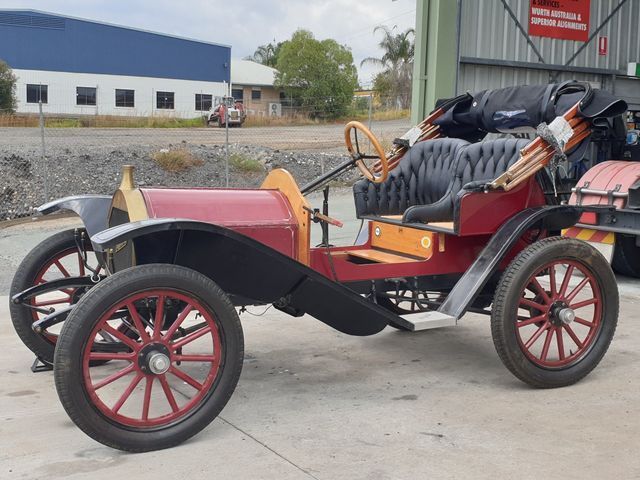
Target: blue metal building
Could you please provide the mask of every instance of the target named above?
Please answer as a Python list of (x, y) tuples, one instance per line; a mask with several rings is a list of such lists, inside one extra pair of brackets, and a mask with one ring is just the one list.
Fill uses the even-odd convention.
[[(172, 110), (181, 116), (193, 116), (198, 110), (204, 110), (202, 102), (208, 104), (211, 96), (224, 94), (230, 79), (231, 47), (223, 45), (188, 39), (34, 10), (12, 10), (0, 9), (0, 58), (9, 64), (19, 77), (18, 92), (19, 110), (32, 111), (34, 107), (27, 100), (28, 88), (33, 93), (35, 85), (42, 85), (38, 91), (46, 89), (46, 104), (49, 110), (64, 113), (93, 113), (91, 106), (103, 113), (136, 114), (152, 114), (155, 109)], [(115, 89), (135, 91), (134, 107), (136, 111), (115, 111)], [(77, 104), (78, 88), (88, 88), (93, 96), (89, 103)], [(171, 104), (152, 101), (155, 92), (174, 93)], [(82, 112), (70, 107), (84, 107)]]

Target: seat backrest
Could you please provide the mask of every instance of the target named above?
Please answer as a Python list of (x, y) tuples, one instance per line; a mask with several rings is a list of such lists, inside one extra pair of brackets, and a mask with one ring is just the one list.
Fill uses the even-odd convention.
[(458, 195), (466, 184), (477, 181), (491, 181), (504, 172), (520, 158), (519, 151), (531, 141), (526, 139), (502, 138), (468, 145), (459, 150), (459, 154), (455, 164), (455, 174), (452, 180), (450, 190), (436, 203), (430, 205), (414, 206), (404, 211), (403, 222), (440, 222), (453, 220), (454, 214), (454, 205)]
[(435, 203), (449, 192), (455, 177), (457, 159), (461, 150), (470, 144), (462, 139), (443, 138), (421, 142), (413, 146), (404, 156), (397, 167), (391, 172), (385, 182), (377, 184), (365, 179), (358, 181), (354, 186), (354, 193), (357, 217), (369, 214), (387, 215), (402, 214), (409, 206)]
[(501, 138), (493, 140), (485, 141), (470, 145), (462, 151), (456, 167), (456, 173), (452, 191), (454, 196), (468, 183), (476, 181), (487, 181), (492, 180), (503, 173), (519, 159), (521, 149), (531, 141), (527, 139)]

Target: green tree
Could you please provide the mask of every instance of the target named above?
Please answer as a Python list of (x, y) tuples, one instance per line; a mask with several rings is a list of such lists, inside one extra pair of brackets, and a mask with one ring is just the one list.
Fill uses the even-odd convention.
[(253, 55), (246, 57), (245, 56), (245, 60), (249, 60), (274, 68), (276, 67), (278, 56), (283, 42), (276, 43), (274, 39), (274, 42), (269, 43), (265, 45), (258, 46)]
[(283, 42), (278, 57), (276, 83), (285, 90), (286, 95), (292, 99), (295, 105), (302, 106), (315, 117), (337, 117), (345, 114), (352, 101), (354, 90), (358, 87), (357, 72), (350, 49), (332, 39), (316, 40), (311, 32), (304, 30), (297, 30), (290, 40)]
[(17, 79), (12, 70), (6, 62), (0, 60), (0, 114), (5, 113), (14, 113), (17, 102), (15, 94)]
[(374, 89), (388, 106), (396, 106), (400, 108), (409, 108), (411, 97), (410, 98), (414, 52), (414, 28), (396, 34), (386, 26), (379, 26), (374, 29), (374, 34), (379, 31), (383, 31), (383, 36), (378, 45), (384, 52), (381, 58), (369, 57), (362, 60), (361, 65), (369, 64), (379, 66), (385, 69), (374, 78)]

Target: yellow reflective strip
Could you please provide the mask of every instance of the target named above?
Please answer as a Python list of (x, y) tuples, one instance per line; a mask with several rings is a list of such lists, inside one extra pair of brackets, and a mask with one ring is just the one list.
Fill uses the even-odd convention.
[(602, 241), (601, 243), (610, 244), (614, 244), (615, 240), (615, 234), (612, 232), (610, 232)]
[(588, 241), (596, 232), (594, 230), (588, 229), (581, 229), (581, 231), (574, 237), (576, 238), (584, 241)]
[(575, 238), (577, 234), (582, 230), (580, 229), (575, 227), (571, 227), (566, 229), (562, 230), (562, 235), (571, 238)]

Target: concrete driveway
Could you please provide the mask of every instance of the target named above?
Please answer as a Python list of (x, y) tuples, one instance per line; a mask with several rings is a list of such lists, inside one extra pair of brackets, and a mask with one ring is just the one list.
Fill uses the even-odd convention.
[[(220, 417), (199, 435), (175, 449), (144, 454), (124, 454), (94, 442), (71, 423), (58, 401), (51, 372), (32, 374), (29, 370), (33, 357), (14, 334), (8, 315), (8, 297), (0, 297), (0, 479), (104, 478), (339, 479), (508, 478), (531, 479), (640, 478), (640, 362), (639, 281), (620, 278), (621, 312), (616, 338), (600, 366), (576, 386), (553, 390), (534, 390), (519, 382), (502, 366), (492, 345), (487, 317), (469, 314), (455, 327), (410, 334), (389, 329), (369, 338), (343, 336), (309, 317), (295, 319), (271, 310), (259, 317), (243, 314), (247, 357), (238, 388)], [(0, 248), (11, 244), (14, 254), (2, 258), (5, 278), (11, 277), (14, 255), (23, 255), (39, 238), (68, 225), (40, 224), (0, 230)], [(343, 235), (346, 240), (358, 227), (355, 223)], [(331, 212), (346, 219), (341, 206)]]

